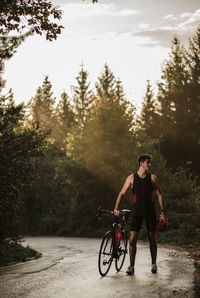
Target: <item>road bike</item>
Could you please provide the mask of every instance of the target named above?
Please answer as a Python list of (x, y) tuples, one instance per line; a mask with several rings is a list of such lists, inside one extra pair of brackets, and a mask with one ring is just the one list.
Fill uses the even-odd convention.
[(117, 272), (120, 271), (124, 263), (127, 252), (127, 232), (125, 226), (131, 218), (131, 211), (126, 209), (121, 210), (118, 217), (114, 216), (114, 212), (109, 210), (103, 210), (99, 207), (97, 215), (99, 220), (101, 219), (103, 213), (105, 213), (113, 216), (114, 218), (112, 225), (112, 229), (107, 232), (106, 233), (103, 238), (100, 247), (98, 261), (98, 267), (100, 275), (104, 277), (108, 272), (111, 266), (113, 260), (115, 259), (115, 267)]

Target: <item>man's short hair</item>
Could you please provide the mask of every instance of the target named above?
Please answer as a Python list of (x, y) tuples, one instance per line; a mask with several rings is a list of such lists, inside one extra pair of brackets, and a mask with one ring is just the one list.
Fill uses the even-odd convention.
[(145, 161), (146, 160), (151, 160), (151, 156), (146, 154), (142, 154), (144, 155), (140, 155), (138, 159), (138, 162), (140, 166), (140, 163)]

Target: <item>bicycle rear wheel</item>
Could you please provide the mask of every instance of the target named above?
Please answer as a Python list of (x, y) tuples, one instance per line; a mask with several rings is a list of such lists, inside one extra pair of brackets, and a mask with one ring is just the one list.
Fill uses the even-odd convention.
[(99, 253), (98, 264), (99, 273), (103, 276), (105, 276), (108, 272), (111, 266), (113, 258), (113, 237), (111, 232), (107, 232), (104, 237), (101, 244)]
[(118, 255), (116, 259), (115, 260), (115, 266), (118, 273), (121, 269), (124, 263), (127, 252), (127, 233), (126, 231), (122, 231), (122, 235), (119, 247), (117, 247), (117, 255)]

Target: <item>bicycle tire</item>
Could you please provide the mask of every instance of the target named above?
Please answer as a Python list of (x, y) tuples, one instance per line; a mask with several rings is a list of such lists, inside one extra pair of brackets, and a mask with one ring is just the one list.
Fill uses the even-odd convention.
[(115, 267), (118, 273), (120, 271), (124, 263), (127, 252), (127, 231), (122, 231), (122, 236), (119, 247), (117, 249), (117, 253), (118, 255), (116, 259), (115, 260)]
[(100, 275), (104, 277), (108, 272), (111, 266), (113, 258), (113, 236), (111, 231), (110, 231), (106, 233), (101, 243), (100, 250), (99, 249), (98, 267)]

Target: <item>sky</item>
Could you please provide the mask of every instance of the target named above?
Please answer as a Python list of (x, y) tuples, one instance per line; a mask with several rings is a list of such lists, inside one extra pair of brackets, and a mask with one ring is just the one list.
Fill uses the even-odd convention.
[(135, 104), (137, 109), (141, 109), (141, 104), (145, 93), (147, 79), (151, 82), (156, 94), (156, 82), (160, 80), (161, 66), (168, 57), (171, 45), (171, 41), (175, 35), (179, 37), (182, 43), (187, 46), (189, 37), (191, 38), (200, 22), (200, 0), (101, 0), (93, 5), (91, 0), (81, 0), (52, 0), (51, 2), (62, 9), (63, 16), (60, 22), (65, 28), (55, 42), (45, 41), (45, 36), (31, 36), (17, 49), (17, 53), (6, 63), (4, 77), (7, 81), (6, 90), (13, 88), (15, 103), (27, 103), (35, 94), (38, 87), (42, 85), (45, 75), (49, 76), (57, 103), (61, 94), (64, 90), (71, 96), (71, 86), (76, 84), (76, 79), (82, 63), (89, 74), (88, 80), (92, 83), (90, 88), (94, 87), (95, 82), (102, 73), (105, 62), (117, 78), (121, 79), (127, 99)]

